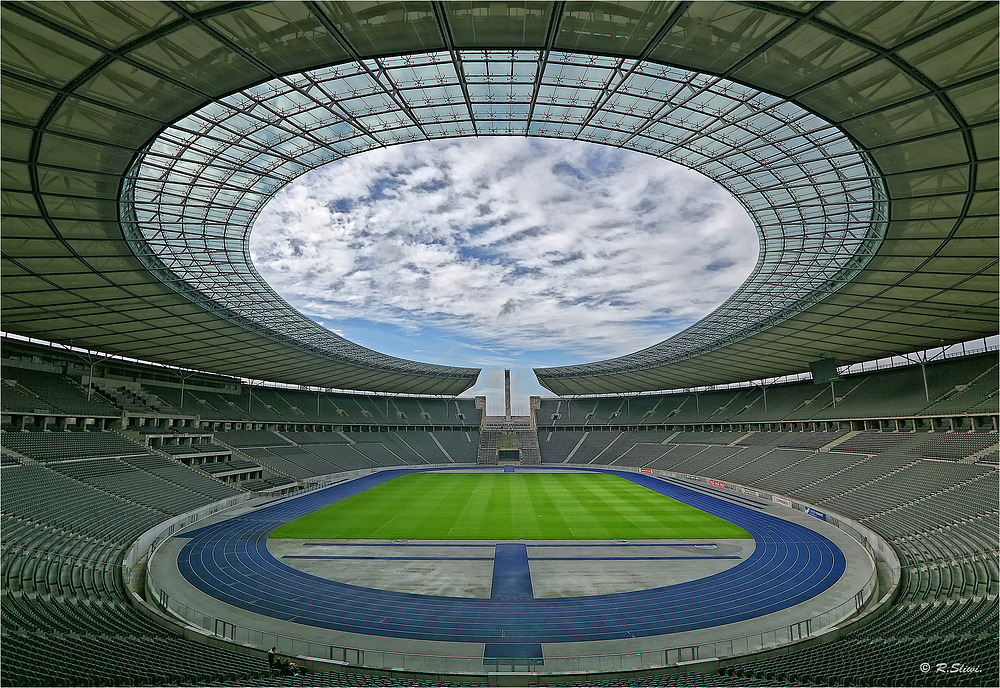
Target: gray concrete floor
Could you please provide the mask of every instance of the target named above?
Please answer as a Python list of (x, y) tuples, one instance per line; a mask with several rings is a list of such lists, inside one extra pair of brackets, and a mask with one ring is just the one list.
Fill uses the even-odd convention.
[[(527, 543), (532, 586), (535, 598), (571, 597), (619, 593), (677, 584), (719, 573), (738, 564), (753, 553), (754, 540), (717, 540), (712, 547), (700, 547), (676, 541), (634, 541), (628, 544), (605, 541), (553, 541), (545, 543), (572, 546), (545, 547), (533, 541)], [(441, 547), (427, 547), (435, 542), (421, 541), (422, 547), (384, 546), (391, 543), (372, 541), (366, 545), (357, 541), (313, 540), (309, 542), (329, 542), (330, 546), (305, 545), (301, 540), (271, 539), (268, 543), (268, 550), (286, 565), (323, 578), (360, 586), (409, 593), (480, 598), (490, 598), (493, 567), (493, 542), (468, 541), (469, 547), (455, 547), (456, 541), (448, 541)], [(365, 557), (407, 557), (436, 558), (422, 561), (371, 559)], [(674, 557), (660, 560), (608, 560), (607, 557)], [(316, 556), (359, 557), (355, 559), (295, 559), (290, 556)], [(733, 559), (715, 559), (719, 556), (740, 557)], [(677, 557), (699, 557), (695, 559), (681, 559)]]

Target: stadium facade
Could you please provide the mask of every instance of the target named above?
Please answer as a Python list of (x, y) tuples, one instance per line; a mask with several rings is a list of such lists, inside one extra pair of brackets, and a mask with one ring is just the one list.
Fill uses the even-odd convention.
[[(707, 481), (827, 509), (876, 532), (899, 555), (868, 625), (851, 622), (827, 637), (826, 650), (801, 646), (780, 657), (716, 657), (694, 678), (679, 665), (649, 667), (659, 682), (995, 685), (997, 601), (997, 368), (995, 352), (847, 378), (833, 394), (809, 384), (630, 397), (632, 393), (719, 385), (806, 372), (817, 360), (848, 364), (982, 339), (997, 334), (998, 10), (991, 2), (496, 2), (3, 2), (3, 330), (20, 338), (5, 340), (3, 359), (4, 605), (4, 685), (83, 685), (93, 675), (58, 648), (108, 655), (124, 647), (97, 682), (114, 684), (274, 680), (251, 643), (229, 644), (226, 622), (202, 632), (170, 624), (136, 599), (143, 543), (195, 514), (387, 467), (480, 463), (488, 431), (482, 403), (451, 398), (472, 387), (480, 371), (399, 359), (366, 349), (323, 329), (285, 303), (260, 277), (249, 259), (249, 233), (258, 211), (280, 188), (309, 169), (382, 146), (463, 136), (536, 136), (589, 141), (643, 152), (696, 169), (726, 187), (744, 205), (760, 236), (759, 263), (739, 290), (698, 324), (658, 345), (611, 360), (534, 371), (542, 385), (565, 399), (534, 399), (527, 434), (537, 439), (537, 463), (615, 467)], [(240, 380), (263, 380), (287, 386), (261, 389)], [(363, 674), (337, 674), (344, 685)]]

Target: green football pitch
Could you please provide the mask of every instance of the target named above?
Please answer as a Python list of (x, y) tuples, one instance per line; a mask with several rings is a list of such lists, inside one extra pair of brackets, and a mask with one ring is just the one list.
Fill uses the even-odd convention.
[(272, 534), (272, 538), (365, 539), (491, 540), (498, 539), (553, 540), (588, 539), (690, 539), (750, 538), (746, 531), (726, 521), (614, 475), (598, 473), (487, 473), (483, 474), (411, 473), (397, 478), (285, 524)]

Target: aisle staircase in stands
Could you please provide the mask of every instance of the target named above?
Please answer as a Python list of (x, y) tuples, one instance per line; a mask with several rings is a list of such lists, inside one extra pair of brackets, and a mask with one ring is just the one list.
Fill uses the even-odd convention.
[(522, 417), (486, 416), (480, 431), (480, 442), (477, 455), (477, 465), (498, 465), (501, 436), (509, 438), (519, 451), (519, 464), (524, 465), (541, 465), (541, 457), (536, 428), (532, 428), (531, 417)]

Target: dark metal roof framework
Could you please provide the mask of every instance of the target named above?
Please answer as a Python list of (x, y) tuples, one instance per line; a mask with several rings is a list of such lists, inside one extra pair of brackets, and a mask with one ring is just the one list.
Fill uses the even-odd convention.
[(748, 282), (713, 314), (683, 333), (635, 354), (585, 365), (536, 370), (542, 384), (559, 394), (616, 393), (756, 379), (803, 371), (811, 360), (833, 357), (847, 364), (997, 332), (997, 7), (994, 3), (456, 2), (371, 3), (13, 2), (3, 3), (3, 328), (10, 332), (224, 374), (360, 390), (456, 394), (472, 385), (478, 371), (395, 359), (340, 339), (294, 311), (259, 278), (248, 258), (247, 239), (256, 212), (276, 190), (307, 169), (365, 150), (408, 141), (474, 135), (533, 135), (587, 140), (639, 150), (689, 165), (727, 186), (748, 210), (762, 238), (758, 265)]

